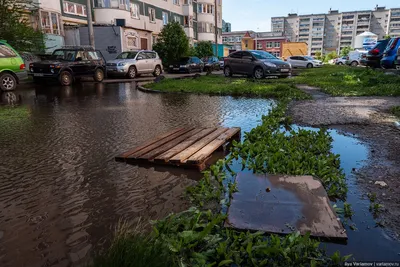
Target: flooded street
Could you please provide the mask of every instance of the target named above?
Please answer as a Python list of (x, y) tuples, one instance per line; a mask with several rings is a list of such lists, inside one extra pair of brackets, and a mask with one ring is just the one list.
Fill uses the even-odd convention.
[(131, 84), (83, 84), (76, 87), (56, 88), (46, 85), (34, 90), (15, 91), (21, 98), (21, 106), (28, 110), (26, 117), (7, 123), (0, 131), (0, 228), (0, 266), (74, 266), (83, 264), (91, 255), (93, 248), (98, 249), (111, 238), (115, 227), (120, 220), (136, 221), (141, 217), (145, 220), (161, 218), (172, 212), (178, 212), (187, 208), (188, 204), (182, 197), (186, 187), (193, 184), (201, 177), (199, 173), (183, 171), (162, 172), (114, 162), (115, 156), (147, 140), (180, 126), (210, 127), (215, 126), (238, 126), (247, 131), (259, 124), (261, 116), (268, 113), (271, 101), (263, 99), (252, 99), (214, 96), (145, 94), (135, 90)]
[[(121, 84), (86, 84), (62, 88), (45, 85), (35, 90), (23, 90), (14, 92), (21, 98), (21, 108), (26, 110), (24, 117), (11, 121), (0, 121), (0, 266), (83, 266), (92, 255), (110, 241), (116, 225), (123, 219), (133, 223), (141, 218), (146, 221), (161, 218), (173, 212), (178, 212), (188, 208), (188, 202), (182, 197), (186, 187), (194, 184), (202, 177), (198, 172), (175, 169), (162, 170), (151, 168), (145, 168), (114, 162), (115, 156), (132, 148), (145, 141), (175, 128), (184, 126), (205, 127), (225, 126), (242, 128), (242, 134), (260, 124), (262, 115), (267, 115), (272, 101), (265, 99), (237, 98), (226, 96), (212, 96), (188, 94), (147, 94), (136, 90), (132, 84)], [(351, 224), (355, 223), (357, 230), (352, 232), (347, 225), (348, 244), (325, 244), (329, 253), (340, 250), (342, 255), (352, 254), (356, 260), (400, 260), (400, 243), (394, 240), (387, 229), (375, 227), (375, 221), (368, 209), (369, 201), (365, 196), (352, 171), (365, 165), (368, 158), (369, 147), (356, 138), (334, 130), (329, 130), (334, 139), (332, 151), (341, 155), (341, 166), (344, 170), (349, 187), (348, 200), (355, 212)], [(241, 164), (232, 169), (240, 170)]]

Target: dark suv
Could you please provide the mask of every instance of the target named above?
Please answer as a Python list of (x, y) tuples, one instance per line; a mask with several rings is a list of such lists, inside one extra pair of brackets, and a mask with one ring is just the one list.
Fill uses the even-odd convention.
[(261, 79), (266, 76), (270, 76), (287, 77), (291, 75), (292, 68), (290, 64), (279, 59), (269, 53), (264, 51), (254, 50), (250, 50), (248, 51), (238, 51), (231, 54), (224, 59), (224, 73), (226, 77), (231, 76), (234, 74), (240, 74), (244, 75), (251, 76), (257, 79)]
[(56, 79), (64, 86), (68, 86), (72, 84), (76, 78), (85, 77), (93, 77), (96, 82), (102, 82), (105, 76), (105, 72), (106, 68), (104, 59), (101, 52), (91, 49), (78, 47), (76, 48), (64, 48), (55, 50), (49, 60), (32, 63), (29, 66), (29, 70), (28, 75), (32, 76), (35, 82), (38, 82), (44, 79)]

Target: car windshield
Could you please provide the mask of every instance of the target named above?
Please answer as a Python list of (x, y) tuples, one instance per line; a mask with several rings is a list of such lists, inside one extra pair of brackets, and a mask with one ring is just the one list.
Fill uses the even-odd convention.
[(189, 60), (189, 58), (187, 57), (183, 58), (180, 58), (179, 63), (181, 63), (182, 65), (182, 63), (186, 64)]
[(252, 55), (258, 59), (276, 59), (276, 57), (269, 53), (264, 51), (251, 51)]
[(52, 59), (66, 61), (75, 61), (75, 57), (77, 52), (76, 50), (55, 50), (52, 55), (51, 58)]
[(309, 56), (305, 56), (303, 57), (309, 60), (315, 60), (313, 57)]
[(124, 52), (120, 54), (115, 58), (118, 59), (134, 59), (138, 53), (139, 52)]
[(204, 62), (212, 63), (213, 62), (213, 58), (212, 57), (206, 58), (208, 57), (200, 59)]

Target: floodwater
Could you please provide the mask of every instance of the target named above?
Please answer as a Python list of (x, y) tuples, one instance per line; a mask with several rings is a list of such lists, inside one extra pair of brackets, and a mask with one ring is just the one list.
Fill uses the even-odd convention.
[[(242, 127), (242, 133), (260, 124), (261, 116), (268, 113), (272, 100), (181, 94), (148, 94), (135, 90), (132, 84), (87, 84), (61, 88), (48, 86), (16, 92), (21, 101), (21, 107), (28, 111), (23, 118), (7, 123), (0, 121), (0, 163), (0, 266), (83, 266), (91, 256), (112, 238), (114, 228), (122, 219), (134, 222), (141, 218), (145, 220), (162, 218), (172, 212), (178, 212), (188, 208), (188, 204), (182, 197), (187, 186), (192, 185), (201, 177), (198, 173), (174, 169), (162, 170), (151, 168), (145, 168), (114, 162), (113, 157), (151, 138), (178, 127), (185, 126), (210, 127), (222, 125)], [(353, 231), (347, 226), (349, 240), (347, 244), (325, 244), (329, 253), (340, 250), (342, 255), (352, 254), (356, 260), (400, 260), (400, 243), (392, 239), (389, 231), (375, 226), (374, 219), (368, 210), (369, 200), (364, 198), (352, 172), (353, 168), (359, 169), (366, 163), (369, 148), (354, 137), (330, 130), (334, 139), (333, 152), (341, 154), (341, 165), (345, 172), (349, 187), (348, 201), (356, 212), (352, 222), (359, 230)], [(240, 165), (232, 167), (240, 170)]]
[(121, 84), (87, 84), (61, 88), (44, 85), (41, 89), (16, 91), (22, 107), (28, 110), (26, 117), (5, 124), (0, 121), (0, 169), (0, 266), (70, 266), (83, 265), (90, 257), (92, 252), (100, 248), (111, 239), (115, 227), (120, 220), (137, 221), (140, 217), (145, 220), (162, 218), (171, 213), (188, 209), (188, 204), (182, 197), (187, 186), (194, 184), (201, 174), (184, 171), (155, 171), (152, 167), (147, 169), (115, 162), (113, 157), (149, 139), (181, 126), (211, 127), (216, 126), (239, 126), (246, 132), (260, 123), (262, 115), (267, 114), (272, 102), (265, 99), (255, 99), (212, 96), (148, 94), (137, 91), (131, 83)]

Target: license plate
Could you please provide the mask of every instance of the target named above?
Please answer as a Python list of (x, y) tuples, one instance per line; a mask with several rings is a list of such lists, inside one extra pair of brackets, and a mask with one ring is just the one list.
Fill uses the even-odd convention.
[(114, 68), (108, 68), (109, 71), (116, 71), (118, 69)]
[(281, 69), (281, 72), (289, 72), (289, 69)]
[(173, 68), (173, 70), (179, 70), (179, 68)]
[(42, 77), (45, 75), (42, 73), (34, 73), (34, 77)]
[(187, 67), (184, 65), (179, 66), (182, 68), (183, 68)]

